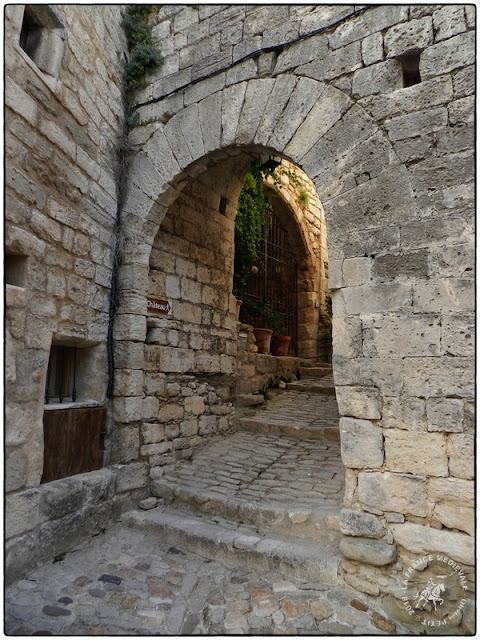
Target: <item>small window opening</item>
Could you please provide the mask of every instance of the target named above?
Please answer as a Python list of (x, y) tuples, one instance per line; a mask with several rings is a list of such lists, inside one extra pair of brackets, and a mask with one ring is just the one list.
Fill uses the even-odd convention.
[(408, 53), (400, 57), (399, 59), (402, 65), (403, 79), (403, 84), (404, 88), (412, 86), (421, 82), (420, 70), (419, 67), (421, 50), (417, 50)]
[(76, 383), (77, 373), (77, 347), (56, 346), (52, 345), (48, 367), (45, 391), (45, 404), (52, 402), (64, 403), (64, 401), (71, 402), (75, 402), (77, 395)]
[(221, 197), (219, 207), (219, 212), (224, 215), (226, 211), (227, 203), (227, 198), (223, 197)]
[(25, 10), (23, 22), (19, 42), (20, 46), (31, 59), (35, 61), (36, 53), (40, 46), (42, 34), (41, 35), (42, 26), (36, 22), (34, 18)]
[(63, 20), (58, 10), (53, 5), (42, 5), (26, 5), (18, 44), (25, 53), (41, 71), (54, 77), (58, 76), (64, 52), (64, 44), (67, 34)]
[(26, 272), (27, 256), (11, 254), (6, 254), (4, 264), (5, 283), (9, 285), (20, 287), (24, 287), (26, 280)]

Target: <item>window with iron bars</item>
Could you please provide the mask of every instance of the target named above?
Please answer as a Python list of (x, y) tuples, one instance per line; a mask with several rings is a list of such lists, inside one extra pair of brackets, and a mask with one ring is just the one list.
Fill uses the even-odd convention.
[(54, 403), (75, 402), (77, 397), (76, 383), (77, 371), (77, 348), (58, 345), (52, 345), (49, 360), (45, 390), (45, 404)]

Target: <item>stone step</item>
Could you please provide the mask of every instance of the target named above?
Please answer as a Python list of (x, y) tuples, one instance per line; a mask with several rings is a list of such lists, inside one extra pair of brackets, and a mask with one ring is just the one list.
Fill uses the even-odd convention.
[(314, 377), (319, 378), (328, 375), (332, 373), (332, 369), (331, 365), (325, 364), (320, 366), (310, 367), (299, 367), (299, 373), (301, 378), (307, 378)]
[(263, 405), (265, 400), (263, 395), (259, 394), (238, 394), (236, 398), (236, 407), (250, 407), (259, 406)]
[(333, 378), (330, 376), (326, 376), (321, 378), (307, 378), (292, 382), (286, 383), (286, 389), (292, 391), (298, 391), (306, 393), (313, 393), (325, 395), (335, 396), (335, 386), (333, 382)]
[(226, 567), (279, 573), (299, 579), (335, 585), (340, 558), (337, 540), (330, 542), (323, 536), (317, 543), (293, 537), (275, 535), (225, 521), (221, 522), (204, 515), (196, 515), (171, 507), (159, 507), (149, 511), (133, 511), (122, 514), (122, 521), (126, 526), (144, 531), (157, 536), (162, 542), (197, 554), (202, 557), (220, 562)]
[(339, 530), (339, 514), (342, 507), (339, 499), (322, 500), (317, 497), (317, 504), (313, 504), (311, 499), (301, 502), (292, 498), (290, 503), (285, 496), (276, 500), (262, 498), (256, 501), (254, 498), (245, 496), (233, 496), (191, 486), (178, 484), (178, 480), (170, 481), (164, 478), (152, 481), (152, 492), (155, 497), (164, 499), (167, 504), (187, 508), (195, 513), (202, 514), (217, 518), (227, 519), (240, 525), (246, 525), (277, 533), (316, 540), (323, 538), (331, 542), (337, 538)]
[(262, 417), (258, 413), (255, 417), (241, 418), (238, 420), (242, 429), (256, 433), (264, 433), (275, 434), (281, 436), (290, 436), (305, 440), (309, 440), (313, 439), (320, 440), (340, 440), (338, 421), (334, 421), (330, 424), (323, 424), (321, 427), (303, 423), (295, 424), (294, 420), (284, 421), (273, 418)]

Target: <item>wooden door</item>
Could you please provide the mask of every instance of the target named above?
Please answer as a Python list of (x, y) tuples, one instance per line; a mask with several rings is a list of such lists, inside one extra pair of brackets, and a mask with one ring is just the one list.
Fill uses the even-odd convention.
[(95, 408), (78, 408), (44, 411), (44, 468), (41, 483), (47, 482), (102, 468), (107, 409), (103, 407)]

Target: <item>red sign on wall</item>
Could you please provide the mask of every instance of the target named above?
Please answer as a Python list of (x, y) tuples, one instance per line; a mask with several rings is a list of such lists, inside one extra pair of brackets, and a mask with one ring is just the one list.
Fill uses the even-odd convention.
[(147, 311), (168, 315), (172, 315), (172, 307), (170, 302), (165, 300), (155, 299), (147, 297)]

